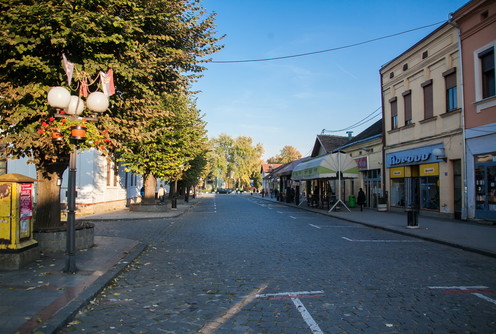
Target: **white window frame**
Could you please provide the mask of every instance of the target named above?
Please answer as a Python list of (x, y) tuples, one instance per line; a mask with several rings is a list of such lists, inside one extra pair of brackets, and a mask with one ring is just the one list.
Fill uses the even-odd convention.
[[(474, 65), (475, 92), (476, 101), (473, 102), (476, 107), (476, 112), (479, 113), (484, 109), (496, 106), (496, 96), (489, 97), (484, 99), (482, 97), (482, 68), (480, 59), (478, 55), (488, 49), (493, 48), (495, 51), (495, 59), (496, 57), (496, 40), (474, 51), (473, 55)], [(495, 61), (496, 64), (496, 58)]]

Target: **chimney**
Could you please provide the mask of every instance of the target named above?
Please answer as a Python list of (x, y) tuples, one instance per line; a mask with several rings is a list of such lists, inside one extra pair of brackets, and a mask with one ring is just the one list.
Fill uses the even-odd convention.
[(353, 131), (348, 131), (346, 132), (348, 136), (348, 140), (349, 142), (352, 138)]

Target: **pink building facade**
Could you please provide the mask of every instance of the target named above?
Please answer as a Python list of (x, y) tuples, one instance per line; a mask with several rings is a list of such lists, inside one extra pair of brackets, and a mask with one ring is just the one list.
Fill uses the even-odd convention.
[(467, 205), (467, 210), (466, 214), (468, 219), (496, 219), (496, 98), (495, 75), (496, 23), (496, 0), (473, 0), (452, 14), (452, 22), (458, 30), (461, 54), (463, 107), (465, 135), (465, 151), (466, 159), (465, 198)]

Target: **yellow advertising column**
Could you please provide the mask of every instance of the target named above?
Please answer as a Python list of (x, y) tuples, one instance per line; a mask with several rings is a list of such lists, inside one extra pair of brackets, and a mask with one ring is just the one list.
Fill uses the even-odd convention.
[(0, 269), (17, 269), (39, 257), (39, 251), (37, 248), (37, 243), (33, 238), (33, 184), (36, 180), (26, 176), (18, 174), (6, 174), (0, 176)]

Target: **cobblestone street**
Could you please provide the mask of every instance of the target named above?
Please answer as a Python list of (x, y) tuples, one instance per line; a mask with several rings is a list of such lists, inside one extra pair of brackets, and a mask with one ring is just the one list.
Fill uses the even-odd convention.
[(96, 222), (96, 234), (139, 240), (148, 244), (147, 250), (120, 275), (87, 307), (80, 311), (63, 333), (240, 333), (244, 334), (271, 333), (496, 333), (496, 259), (425, 241), (347, 222), (248, 196), (231, 194), (204, 197), (192, 210), (178, 218), (134, 221)]

